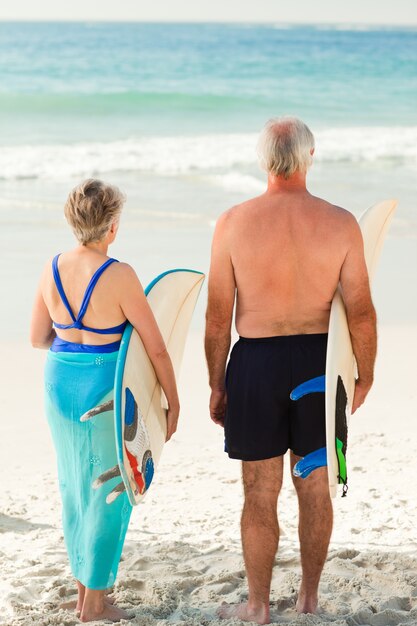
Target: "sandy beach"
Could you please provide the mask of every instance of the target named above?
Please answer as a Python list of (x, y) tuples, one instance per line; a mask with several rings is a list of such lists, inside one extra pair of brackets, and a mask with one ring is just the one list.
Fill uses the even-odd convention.
[[(273, 577), (271, 602), (273, 623), (290, 625), (385, 626), (417, 624), (417, 510), (414, 481), (416, 467), (417, 403), (415, 380), (416, 326), (381, 326), (375, 385), (365, 406), (352, 418), (348, 459), (350, 476), (349, 497), (334, 500), (335, 527), (321, 583), (319, 616), (296, 616), (295, 604), (300, 575), (297, 535), (297, 508), (288, 468), (280, 501), (281, 540)], [(210, 422), (207, 412), (208, 393), (201, 332), (193, 331), (188, 340), (180, 382), (182, 414), (180, 427), (173, 441), (166, 446), (156, 480), (144, 503), (134, 510), (115, 589), (117, 602), (132, 613), (132, 624), (140, 626), (230, 624), (238, 622), (218, 622), (215, 612), (219, 603), (244, 600), (247, 590), (240, 543), (239, 516), (242, 503), (239, 462), (229, 460), (223, 452), (222, 430)], [(3, 363), (2, 379), (8, 392), (1, 397), (0, 463), (4, 486), (0, 498), (0, 560), (2, 575), (0, 586), (1, 625), (72, 626), (80, 622), (72, 611), (60, 609), (60, 605), (74, 598), (74, 585), (67, 562), (60, 522), (60, 503), (56, 479), (54, 453), (43, 414), (42, 372), (45, 355), (24, 343), (2, 341)]]
[[(208, 272), (212, 234), (217, 217), (226, 209), (263, 191), (266, 179), (257, 162), (256, 144), (259, 131), (269, 117), (287, 114), (302, 117), (316, 135), (316, 151), (307, 186), (311, 192), (351, 211), (357, 217), (372, 204), (395, 197), (399, 202), (373, 285), (380, 337), (375, 384), (367, 402), (351, 419), (348, 452), (349, 494), (334, 501), (335, 527), (321, 582), (319, 615), (296, 616), (295, 606), (300, 579), (296, 500), (289, 471), (289, 458), (279, 506), (281, 537), (272, 584), (271, 609), (273, 623), (288, 626), (417, 626), (417, 386), (416, 196), (417, 140), (415, 60), (417, 51), (417, 21), (407, 9), (405, 27), (345, 24), (323, 25), (316, 20), (331, 19), (323, 3), (306, 3), (318, 24), (293, 25), (282, 22), (287, 7), (305, 17), (299, 6), (274, 3), (276, 19), (264, 24), (239, 22), (246, 7), (253, 6), (257, 21), (261, 3), (236, 3), (236, 23), (189, 24), (120, 22), (124, 7), (115, 4), (117, 23), (98, 22), (112, 3), (103, 3), (93, 21), (85, 21), (85, 5), (77, 14), (75, 2), (54, 4), (54, 9), (71, 11), (71, 22), (42, 22), (42, 5), (31, 3), (37, 19), (31, 23), (31, 12), (21, 12), (22, 22), (1, 22), (6, 7), (18, 15), (20, 2), (0, 7), (0, 234), (2, 302), (0, 309), (1, 386), (0, 403), (0, 624), (4, 626), (73, 626), (79, 622), (74, 612), (60, 607), (76, 598), (64, 544), (54, 451), (43, 409), (43, 367), (46, 353), (32, 349), (27, 338), (34, 291), (45, 261), (75, 244), (62, 209), (69, 190), (90, 175), (119, 186), (127, 196), (119, 234), (110, 255), (133, 265), (144, 286), (161, 272), (178, 266)], [(207, 375), (203, 351), (205, 287), (194, 314), (179, 385), (182, 409), (179, 430), (164, 451), (161, 464), (146, 501), (133, 511), (114, 593), (116, 602), (132, 614), (132, 626), (226, 626), (240, 622), (219, 622), (215, 612), (220, 603), (243, 601), (248, 593), (238, 527), (243, 498), (239, 462), (229, 460), (223, 451), (223, 432), (209, 420)], [(352, 4), (333, 3), (335, 11), (353, 11)], [(400, 19), (399, 2), (391, 7), (397, 24)], [(129, 3), (141, 12), (150, 3)], [(375, 17), (391, 6), (381, 2)], [(178, 3), (169, 3), (178, 20)], [(221, 16), (232, 3), (221, 3)]]

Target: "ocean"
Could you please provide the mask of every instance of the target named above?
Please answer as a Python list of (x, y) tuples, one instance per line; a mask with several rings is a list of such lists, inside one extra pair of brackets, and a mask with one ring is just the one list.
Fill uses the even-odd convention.
[[(0, 273), (8, 300), (12, 298), (13, 306), (2, 307), (2, 326), (11, 335), (25, 336), (35, 284), (45, 259), (73, 243), (61, 211), (68, 191), (83, 178), (94, 176), (119, 185), (127, 196), (121, 230), (111, 253), (133, 264), (145, 285), (156, 273), (173, 266), (190, 266), (207, 272), (212, 231), (216, 218), (225, 208), (263, 191), (266, 177), (256, 163), (256, 140), (263, 123), (271, 117), (286, 114), (297, 115), (309, 124), (316, 137), (315, 162), (308, 179), (311, 191), (358, 214), (372, 203), (395, 196), (400, 202), (375, 285), (375, 296), (383, 323), (417, 322), (417, 297), (410, 286), (417, 263), (416, 171), (417, 165), (417, 29), (328, 26), (106, 23), (4, 23), (0, 24), (0, 244), (2, 259)], [(195, 323), (202, 325), (202, 304)]]

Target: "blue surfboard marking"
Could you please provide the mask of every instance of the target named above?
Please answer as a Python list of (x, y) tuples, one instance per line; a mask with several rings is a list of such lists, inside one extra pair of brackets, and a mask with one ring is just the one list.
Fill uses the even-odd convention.
[(144, 475), (145, 485), (145, 489), (146, 491), (149, 487), (152, 481), (154, 474), (154, 463), (152, 457), (151, 457), (147, 459), (145, 469)]
[(131, 426), (134, 420), (135, 410), (135, 401), (134, 396), (132, 392), (129, 387), (126, 387), (125, 392), (125, 423), (127, 426)]
[[(114, 394), (114, 417), (116, 441), (116, 449), (121, 476), (126, 487), (127, 494), (132, 505), (136, 504), (130, 485), (130, 481), (124, 466), (124, 444), (122, 426), (122, 402), (123, 380), (127, 353), (134, 326), (128, 323), (123, 333), (120, 345), (115, 371)], [(155, 285), (159, 283), (161, 279), (170, 274), (178, 272), (188, 272), (203, 275), (205, 274), (196, 270), (181, 268), (164, 271), (150, 282), (143, 292), (147, 297)], [(147, 467), (149, 486), (152, 480), (154, 472), (153, 460), (151, 466)]]
[(290, 400), (296, 401), (306, 395), (312, 393), (325, 392), (325, 374), (308, 380), (302, 383), (292, 390), (290, 394)]

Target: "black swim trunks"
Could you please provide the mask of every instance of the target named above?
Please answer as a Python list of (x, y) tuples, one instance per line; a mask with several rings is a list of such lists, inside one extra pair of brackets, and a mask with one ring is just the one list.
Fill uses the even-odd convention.
[(252, 339), (240, 338), (232, 349), (226, 375), (227, 405), (225, 420), (225, 449), (230, 457), (247, 461), (262, 460), (282, 455), (289, 449), (302, 457), (326, 445), (324, 380), (328, 334), (306, 334)]

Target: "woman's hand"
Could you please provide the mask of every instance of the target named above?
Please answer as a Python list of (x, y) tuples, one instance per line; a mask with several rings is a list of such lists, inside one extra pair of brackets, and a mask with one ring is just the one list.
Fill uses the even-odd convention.
[(167, 414), (167, 429), (166, 442), (170, 440), (172, 436), (176, 431), (179, 417), (179, 413), (180, 409), (179, 402), (174, 405), (169, 407)]

